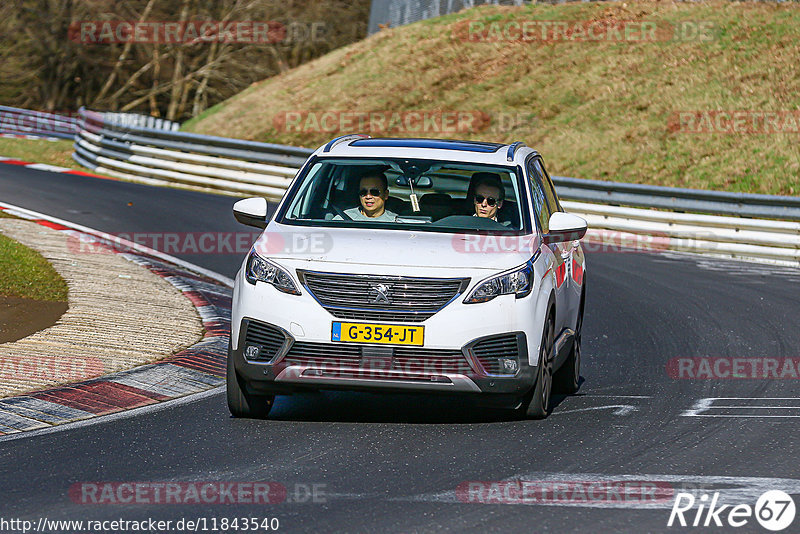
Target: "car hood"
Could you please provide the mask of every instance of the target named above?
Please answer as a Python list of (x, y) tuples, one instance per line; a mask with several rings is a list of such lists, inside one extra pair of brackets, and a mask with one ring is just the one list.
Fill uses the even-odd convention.
[(261, 256), (278, 260), (289, 260), (298, 267), (315, 268), (311, 264), (341, 264), (428, 268), (433, 269), (482, 269), (500, 271), (524, 264), (538, 247), (535, 243), (535, 236), (482, 235), (429, 232), (418, 232), (407, 230), (378, 230), (361, 228), (353, 229), (348, 228), (296, 227), (272, 222), (253, 245)]

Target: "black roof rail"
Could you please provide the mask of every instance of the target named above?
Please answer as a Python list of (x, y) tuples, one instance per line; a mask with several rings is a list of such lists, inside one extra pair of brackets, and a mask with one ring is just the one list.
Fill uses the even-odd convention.
[(408, 138), (379, 138), (374, 138), (360, 139), (350, 142), (350, 146), (357, 147), (390, 148), (413, 148), (430, 149), (451, 150), (484, 153), (495, 153), (508, 145), (502, 144), (474, 141), (442, 139)]
[(514, 159), (515, 153), (519, 148), (527, 146), (522, 142), (515, 142), (509, 146), (507, 153), (507, 161), (511, 162)]
[(324, 148), (323, 152), (327, 153), (335, 146), (340, 143), (344, 141), (357, 139), (364, 138), (368, 138), (371, 136), (364, 134), (348, 134), (336, 138), (327, 143)]

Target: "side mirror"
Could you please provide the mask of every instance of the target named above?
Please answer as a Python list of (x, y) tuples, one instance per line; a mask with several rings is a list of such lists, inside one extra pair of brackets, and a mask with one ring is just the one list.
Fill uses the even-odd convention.
[(248, 198), (236, 202), (233, 207), (233, 212), (237, 221), (245, 225), (261, 228), (265, 228), (267, 224), (267, 201), (263, 198)]
[(561, 212), (554, 212), (549, 221), (549, 233), (544, 236), (544, 242), (547, 244), (577, 240), (583, 238), (587, 231), (588, 226), (587, 221), (580, 217), (572, 214)]

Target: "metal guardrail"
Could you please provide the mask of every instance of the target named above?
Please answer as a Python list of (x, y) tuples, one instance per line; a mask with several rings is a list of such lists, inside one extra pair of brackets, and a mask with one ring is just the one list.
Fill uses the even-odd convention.
[(161, 130), (166, 130), (177, 131), (180, 127), (180, 123), (146, 115), (126, 113), (106, 112), (104, 117), (109, 123), (124, 127), (140, 127)]
[(587, 219), (590, 231), (586, 239), (593, 243), (592, 249), (599, 251), (629, 249), (659, 252), (665, 250), (673, 250), (711, 254), (728, 257), (771, 260), (800, 267), (800, 222), (794, 222), (669, 212), (566, 201), (561, 201), (564, 208)]
[[(0, 133), (5, 134), (34, 136), (39, 137), (54, 137), (68, 139), (72, 139), (81, 131), (81, 125), (78, 118), (56, 113), (49, 113), (4, 106), (0, 106)], [(129, 113), (104, 113), (104, 118), (108, 123), (123, 127), (140, 127), (161, 130), (177, 131), (180, 127), (179, 123), (149, 116)]]
[(764, 195), (701, 190), (581, 179), (561, 177), (553, 177), (554, 183), (558, 188), (559, 196), (566, 199), (609, 204), (662, 209), (685, 212), (696, 212), (744, 217), (773, 218), (800, 221), (800, 197)]
[[(658, 236), (668, 241), (658, 244), (669, 249), (718, 254), (726, 256), (767, 259), (800, 266), (800, 198), (793, 197), (732, 193), (555, 177), (554, 181), (565, 208), (586, 218), (596, 237), (627, 240), (626, 236)], [(82, 165), (101, 172), (140, 182), (189, 186), (242, 195), (260, 195), (272, 200), (280, 199), (300, 166), (313, 151), (306, 148), (210, 136), (148, 127), (116, 121), (110, 115), (80, 109), (80, 130), (76, 136), (74, 159)]]
[[(114, 120), (114, 115), (80, 109), (82, 127), (75, 147), (80, 157), (89, 162), (105, 161), (113, 170), (114, 164), (109, 160), (116, 160), (119, 171), (126, 172), (150, 168), (143, 176), (158, 179), (167, 170), (185, 174), (187, 184), (225, 188), (229, 184), (201, 183), (195, 177), (206, 177), (237, 182), (229, 191), (261, 193), (261, 188), (248, 189), (249, 185), (281, 188), (314, 150), (305, 148), (249, 141), (122, 124)], [(562, 199), (605, 204), (744, 217), (772, 218), (800, 221), (800, 197), (762, 195), (699, 190), (559, 177), (553, 178)], [(164, 174), (164, 179), (172, 180)]]
[(74, 159), (83, 165), (97, 171), (129, 179), (151, 183), (160, 181), (238, 194), (257, 194), (273, 200), (280, 199), (300, 166), (313, 151), (309, 149), (182, 132), (121, 123), (112, 116), (83, 109), (79, 111), (81, 119), (81, 128), (76, 137)]
[(5, 106), (0, 106), (0, 134), (4, 134), (71, 139), (79, 132), (78, 119), (58, 114), (41, 112)]

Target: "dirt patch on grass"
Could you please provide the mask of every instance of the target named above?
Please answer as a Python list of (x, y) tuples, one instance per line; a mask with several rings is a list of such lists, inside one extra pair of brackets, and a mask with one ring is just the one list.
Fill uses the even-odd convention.
[(0, 296), (0, 344), (19, 340), (55, 324), (68, 308), (67, 302), (40, 301), (25, 298)]

